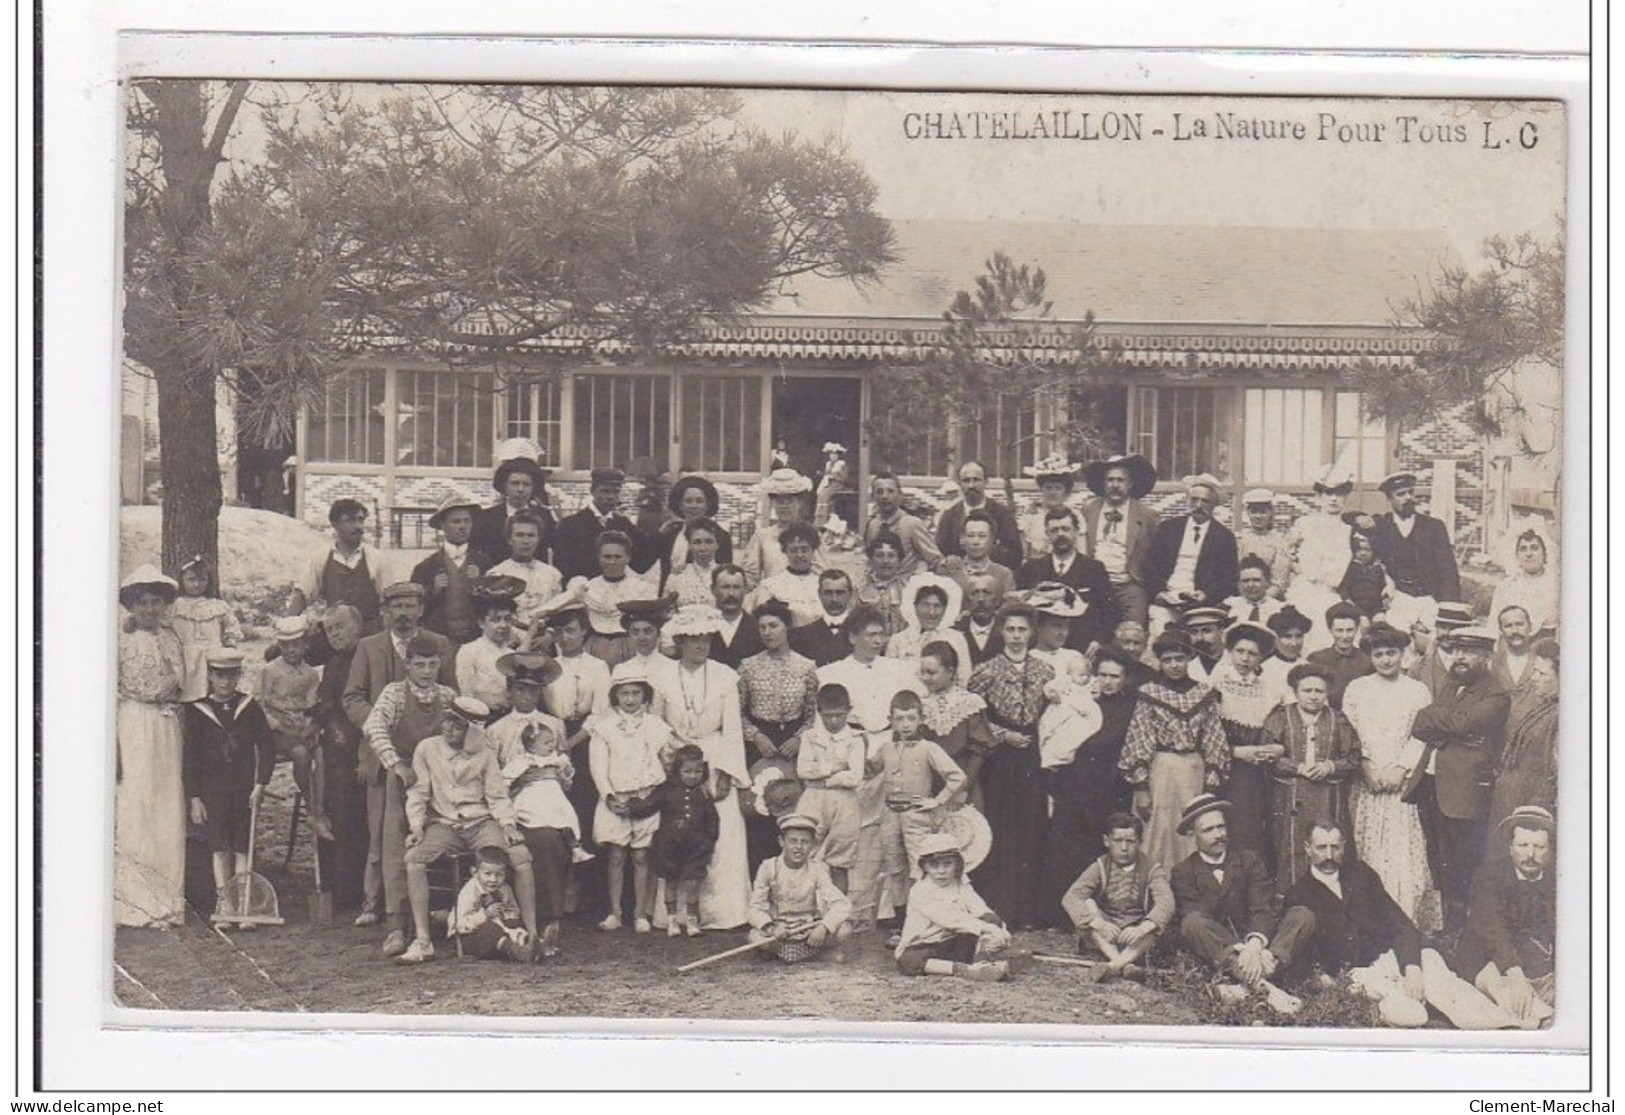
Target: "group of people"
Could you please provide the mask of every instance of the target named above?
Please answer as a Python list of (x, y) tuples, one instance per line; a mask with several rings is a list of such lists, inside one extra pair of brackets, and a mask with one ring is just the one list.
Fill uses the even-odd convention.
[[(1518, 569), (1496, 589), (1488, 627), (1464, 603), (1449, 531), (1416, 508), (1414, 474), (1384, 478), (1385, 515), (1345, 513), (1353, 482), (1330, 472), (1315, 485), (1317, 510), (1280, 529), (1273, 492), (1245, 492), (1246, 521), (1234, 533), (1216, 518), (1223, 486), (1209, 475), (1186, 478), (1187, 512), (1163, 519), (1144, 502), (1157, 476), (1141, 456), (1035, 465), (1039, 502), (1023, 515), (989, 498), (978, 462), (958, 469), (961, 499), (930, 522), (905, 510), (897, 477), (874, 475), (860, 571), (839, 561), (807, 518), (812, 481), (781, 467), (762, 482), (774, 516), (738, 545), (720, 523), (717, 487), (697, 474), (673, 483), (662, 522), (622, 513), (623, 474), (594, 469), (587, 507), (556, 518), (532, 446), (503, 446), (491, 508), (450, 497), (430, 520), (443, 541), (399, 584), (364, 540), (366, 508), (346, 499), (331, 505), (332, 538), (298, 584), (253, 697), (239, 690), (244, 662), (208, 569), (136, 570), (119, 592), (129, 612), (120, 651), (118, 913), (121, 925), (176, 921), (186, 821), (205, 826), (218, 884), (242, 867), (251, 816), (279, 754), (290, 758), (338, 899), (386, 932), (381, 951), (407, 964), (434, 957), (430, 865), (460, 856), (474, 865), (449, 921), (475, 954), (539, 960), (559, 953), (561, 919), (580, 910), (605, 930), (678, 935), (747, 928), (763, 953), (792, 961), (848, 949), (855, 933), (884, 935), (903, 972), (1003, 980), (1011, 932), (1051, 926), (1075, 930), (1100, 979), (1139, 975), (1157, 947), (1176, 940), (1215, 967), (1223, 994), (1260, 994), (1281, 1012), (1298, 1006), (1281, 982), (1310, 963), (1349, 968), (1396, 1022), (1424, 999), (1460, 1025), (1531, 1025), (1550, 1015), (1557, 676), (1555, 559), (1537, 530), (1517, 539)], [(1455, 942), (1454, 974), (1435, 943)], [(1094, 498), (1072, 506), (1079, 475)]]

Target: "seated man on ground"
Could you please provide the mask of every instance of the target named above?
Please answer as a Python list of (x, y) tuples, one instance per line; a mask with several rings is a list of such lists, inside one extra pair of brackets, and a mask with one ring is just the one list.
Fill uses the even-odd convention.
[(791, 812), (778, 820), (782, 853), (761, 863), (755, 878), (748, 913), (751, 941), (773, 940), (760, 951), (790, 963), (810, 958), (834, 943), (837, 963), (845, 960), (843, 946), (852, 936), (849, 924), (852, 908), (850, 900), (835, 885), (824, 862), (810, 859), (817, 842), (817, 824), (812, 818)]
[(1250, 993), (1260, 993), (1278, 1014), (1295, 1014), (1302, 1002), (1273, 983), (1291, 971), (1315, 929), (1315, 914), (1303, 907), (1292, 907), (1281, 913), (1275, 898), (1274, 883), (1256, 852), (1229, 849), (1227, 825), (1230, 803), (1212, 794), (1202, 794), (1188, 801), (1177, 827), (1179, 834), (1193, 836), (1197, 850), (1173, 868), (1170, 878), (1183, 945), (1234, 982), (1221, 983), (1215, 990), (1224, 1001), (1240, 1002)]
[(1555, 875), (1552, 864), (1555, 822), (1551, 813), (1537, 806), (1520, 806), (1498, 826), (1497, 836), (1509, 846), (1509, 857), (1488, 862), (1475, 880), (1465, 928), (1457, 953), (1458, 969), (1524, 1028), (1535, 1028), (1550, 1018), (1555, 1001)]
[(420, 741), (412, 756), (413, 783), (407, 788), (405, 809), (408, 828), (405, 857), (409, 899), (416, 937), (397, 961), (410, 965), (434, 959), (434, 948), (430, 936), (428, 866), (444, 856), (476, 854), (485, 847), (504, 851), (513, 870), (520, 915), (529, 941), (536, 938), (535, 889), (530, 855), (516, 822), (514, 810), (493, 749), (484, 739), (483, 731), (471, 733), (470, 727), (484, 722), (491, 710), (477, 699), (459, 696), (442, 713), (442, 733)]
[(1106, 819), (1105, 853), (1092, 863), (1061, 898), (1062, 906), (1080, 933), (1079, 952), (1084, 954), (1090, 946), (1106, 958), (1107, 964), (1095, 969), (1096, 982), (1104, 982), (1121, 975), (1136, 977), (1144, 973), (1138, 962), (1150, 952), (1174, 919), (1175, 901), (1165, 870), (1140, 852), (1143, 823), (1133, 814), (1115, 813)]

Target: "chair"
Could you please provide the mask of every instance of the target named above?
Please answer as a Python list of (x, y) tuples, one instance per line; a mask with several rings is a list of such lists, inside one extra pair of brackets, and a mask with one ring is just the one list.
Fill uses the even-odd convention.
[[(468, 879), (472, 877), (476, 860), (473, 854), (457, 854), (443, 857), (429, 866), (430, 909), (435, 910), (437, 894), (443, 901), (449, 899), (450, 914), (447, 925), (447, 935), (454, 941), (458, 959), (465, 958), (462, 936), (453, 932), (457, 898)], [(449, 886), (443, 881), (448, 868), (451, 881)]]

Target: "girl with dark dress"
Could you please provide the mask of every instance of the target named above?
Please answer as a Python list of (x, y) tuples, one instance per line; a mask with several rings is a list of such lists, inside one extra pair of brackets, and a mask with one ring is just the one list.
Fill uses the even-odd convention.
[(719, 835), (719, 814), (709, 789), (710, 771), (702, 749), (690, 743), (677, 749), (667, 781), (632, 810), (634, 816), (660, 815), (660, 825), (651, 842), (651, 857), (655, 875), (664, 882), (669, 936), (701, 934), (697, 898)]
[(1376, 560), (1375, 553), (1370, 537), (1357, 529), (1350, 533), (1351, 560), (1338, 587), (1339, 596), (1357, 608), (1365, 620), (1369, 621), (1386, 609), (1385, 594), (1392, 594), (1393, 585), (1382, 563)]
[(993, 833), (993, 849), (975, 874), (975, 885), (1005, 922), (1016, 929), (1033, 929), (1041, 918), (1042, 861), (1048, 826), (1047, 799), (1037, 743), (1037, 724), (1047, 704), (1043, 688), (1055, 677), (1051, 667), (1028, 654), (1036, 612), (1025, 604), (1007, 604), (994, 625), (1004, 642), (1002, 653), (975, 669), (968, 688), (987, 703), (987, 718), (998, 749), (988, 756), (981, 775), (987, 818)]

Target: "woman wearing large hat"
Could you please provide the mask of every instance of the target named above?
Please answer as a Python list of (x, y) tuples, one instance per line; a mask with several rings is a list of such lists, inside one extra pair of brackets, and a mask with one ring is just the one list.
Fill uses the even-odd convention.
[(498, 497), (497, 504), (476, 511), (471, 539), (472, 545), (497, 563), (510, 556), (506, 538), (506, 526), (509, 519), (520, 511), (530, 511), (543, 522), (544, 535), (536, 556), (546, 562), (556, 520), (551, 508), (550, 496), (544, 485), (550, 470), (538, 464), (542, 448), (529, 438), (512, 438), (499, 444), (494, 453), (495, 469), (492, 483)]
[[(666, 498), (669, 516), (656, 532), (655, 545), (659, 557), (663, 581), (688, 562), (687, 529), (701, 523), (716, 523), (720, 510), (720, 497), (717, 487), (708, 479), (698, 474), (680, 477), (671, 487)], [(722, 564), (733, 564), (732, 538), (728, 533), (717, 531), (715, 562)]]
[[(788, 568), (788, 560), (779, 542), (779, 530), (791, 521), (806, 521), (806, 496), (812, 491), (812, 480), (790, 468), (773, 469), (758, 488), (764, 500), (770, 502), (773, 522), (763, 522), (759, 513), (758, 528), (741, 554), (739, 563), (746, 573), (748, 586), (753, 588), (768, 577)], [(815, 571), (822, 570), (815, 558)]]
[(1045, 516), (1049, 511), (1066, 508), (1078, 474), (1078, 466), (1063, 456), (1056, 455), (1044, 458), (1035, 465), (1024, 468), (1024, 474), (1035, 481), (1039, 494), (1039, 504), (1019, 517), (1019, 526), (1026, 558), (1030, 559), (1047, 555), (1050, 551)]
[(184, 673), (182, 649), (176, 634), (163, 625), (166, 609), (178, 596), (178, 584), (151, 565), (140, 566), (122, 581), (117, 595), (130, 618), (119, 639), (116, 745), (115, 843), (115, 922), (122, 926), (179, 926), (184, 919), (186, 809), (182, 773), (183, 739), (176, 707)]
[(957, 580), (930, 573), (918, 573), (904, 585), (902, 607), (906, 626), (889, 639), (885, 652), (887, 657), (911, 660), (917, 670), (922, 649), (931, 642), (940, 641), (948, 643), (958, 656), (957, 676), (960, 686), (968, 682), (971, 674), (970, 652), (963, 633), (953, 627), (961, 611), (963, 593)]

